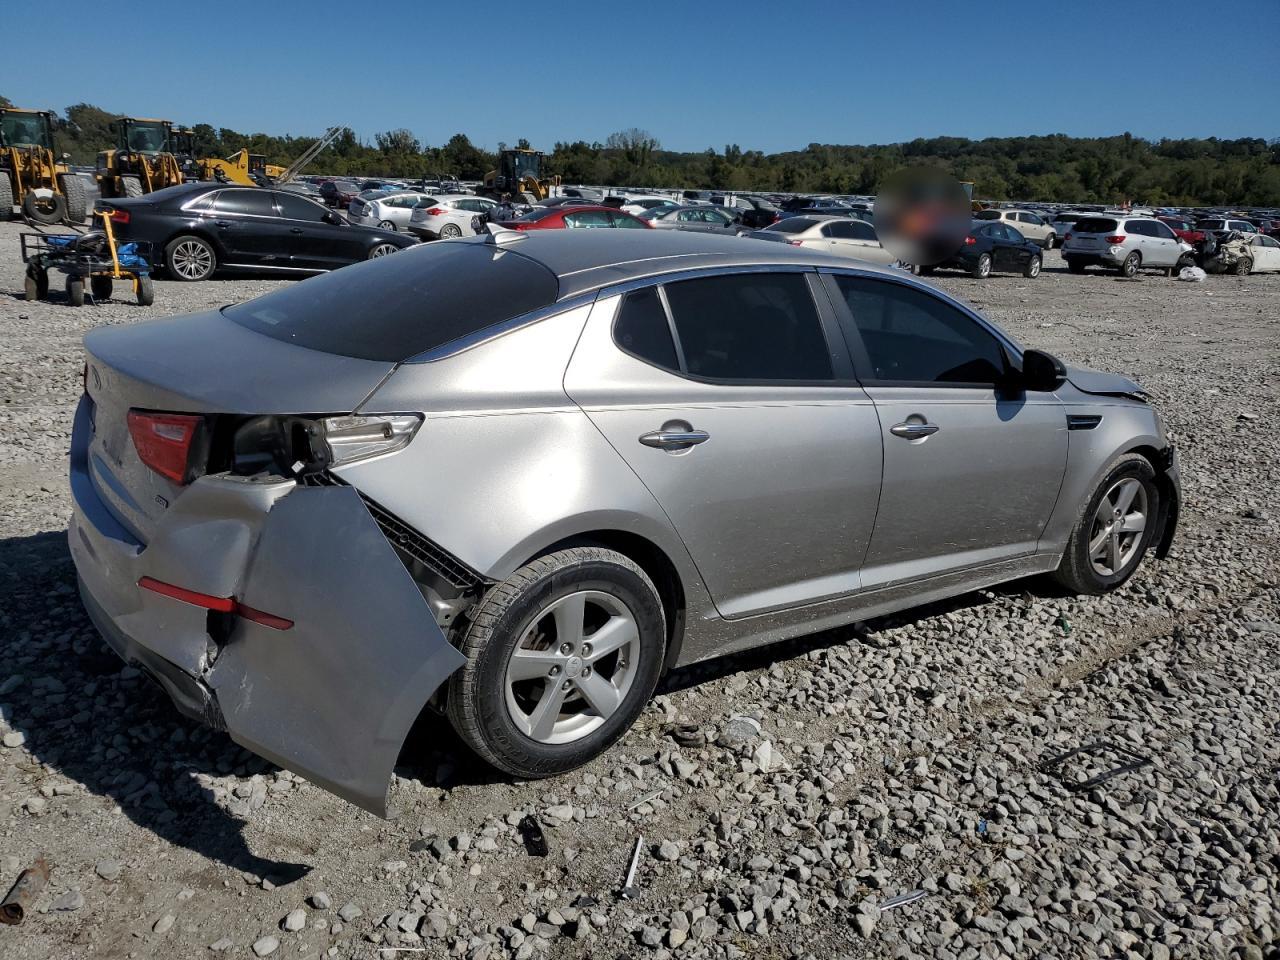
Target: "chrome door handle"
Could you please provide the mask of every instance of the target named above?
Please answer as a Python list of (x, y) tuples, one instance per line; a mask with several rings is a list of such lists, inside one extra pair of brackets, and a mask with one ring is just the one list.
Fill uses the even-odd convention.
[(910, 440), (924, 439), (938, 432), (939, 428), (936, 424), (921, 422), (904, 422), (891, 427), (890, 432), (896, 436)]
[(709, 439), (709, 434), (705, 431), (693, 429), (683, 430), (674, 430), (663, 429), (647, 433), (639, 437), (639, 442), (647, 446), (667, 450), (675, 450), (684, 449), (704, 442)]
[(295, 228), (290, 228), (290, 233), (296, 235), (301, 234), (305, 231), (301, 228)]

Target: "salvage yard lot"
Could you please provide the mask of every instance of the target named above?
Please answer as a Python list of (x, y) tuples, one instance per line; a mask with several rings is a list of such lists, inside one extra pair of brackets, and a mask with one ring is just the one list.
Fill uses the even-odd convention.
[[(0, 893), (40, 854), (52, 863), (52, 877), (23, 926), (0, 928), (4, 958), (233, 955), (374, 957), (381, 947), (425, 947), (425, 956), (545, 957), (1130, 956), (1259, 955), (1280, 933), (1280, 545), (1277, 530), (1280, 276), (1218, 277), (1187, 284), (1156, 275), (1070, 274), (1053, 251), (1040, 278), (939, 276), (932, 281), (976, 304), (1023, 342), (1074, 363), (1136, 377), (1153, 395), (1181, 452), (1185, 503), (1171, 559), (1146, 563), (1126, 587), (1106, 598), (1068, 598), (1040, 581), (1020, 582), (860, 626), (678, 671), (620, 744), (583, 770), (543, 783), (511, 783), (469, 757), (441, 720), (423, 722), (391, 794), (398, 816), (384, 822), (264, 762), (178, 715), (164, 695), (104, 647), (81, 609), (66, 545), (66, 452), (82, 364), (79, 339), (92, 326), (168, 315), (246, 299), (292, 281), (158, 282), (154, 308), (121, 301), (81, 308), (22, 301), (17, 225), (0, 224), (0, 734)], [(551, 848), (547, 858), (530, 857), (515, 826), (529, 812), (541, 819)], [(637, 834), (645, 837), (633, 901), (616, 896)], [(1125, 750), (1151, 762), (1084, 790), (1066, 787), (1129, 762)], [(1085, 745), (1093, 754), (1045, 771), (1044, 761)], [(887, 899), (919, 889), (925, 898), (881, 911)], [(736, 722), (739, 713), (759, 721), (760, 735)]]

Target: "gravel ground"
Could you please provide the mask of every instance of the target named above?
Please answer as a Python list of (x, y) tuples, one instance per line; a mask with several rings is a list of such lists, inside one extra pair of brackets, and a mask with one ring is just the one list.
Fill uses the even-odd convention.
[[(181, 718), (159, 692), (105, 649), (81, 610), (63, 537), (69, 510), (65, 453), (81, 367), (78, 340), (88, 328), (239, 301), (280, 285), (263, 279), (158, 285), (155, 307), (22, 302), (16, 226), (0, 225), (0, 726), (0, 891), (40, 853), (52, 863), (52, 879), (22, 927), (0, 927), (0, 954), (8, 958), (256, 956), (655, 957), (1259, 957), (1280, 955), (1280, 589), (1276, 507), (1280, 276), (1212, 277), (1200, 284), (1065, 273), (1055, 252), (1040, 279), (940, 277), (938, 284), (975, 302), (1024, 341), (1086, 365), (1136, 376), (1155, 396), (1183, 453), (1185, 511), (1174, 553), (1107, 598), (1065, 597), (1040, 581), (1018, 582), (891, 618), (680, 671), (620, 745), (582, 771), (546, 783), (509, 783), (468, 758), (442, 721), (424, 722), (394, 783), (395, 820), (379, 821)], [(551, 852), (531, 857), (516, 826), (530, 812), (542, 821)], [(644, 835), (634, 900), (617, 896), (637, 836)], [(1089, 789), (1068, 786), (1136, 760), (1143, 764)], [(1046, 771), (1045, 761), (1084, 746), (1087, 750)], [(924, 897), (895, 907), (891, 898), (915, 891)]]

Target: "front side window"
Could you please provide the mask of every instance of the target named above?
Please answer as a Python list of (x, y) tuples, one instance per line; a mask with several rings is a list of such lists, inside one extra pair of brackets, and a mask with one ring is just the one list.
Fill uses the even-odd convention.
[(1002, 215), (1000, 211), (996, 210), (984, 210), (976, 212), (974, 215), (974, 219), (981, 220), (1000, 220)]
[(830, 354), (805, 276), (797, 273), (746, 273), (688, 280), (668, 284), (665, 290), (684, 360), (685, 371), (693, 376), (727, 380), (760, 381), (820, 381), (833, 379)]
[(854, 329), (846, 332), (852, 342), (861, 341), (867, 357), (859, 373), (862, 380), (879, 384), (994, 385), (1003, 377), (1005, 366), (1003, 349), (994, 335), (960, 310), (928, 292), (899, 283), (865, 277), (836, 276), (835, 282), (851, 313)]
[(566, 228), (606, 228), (612, 225), (607, 211), (584, 211), (565, 215), (564, 220)]

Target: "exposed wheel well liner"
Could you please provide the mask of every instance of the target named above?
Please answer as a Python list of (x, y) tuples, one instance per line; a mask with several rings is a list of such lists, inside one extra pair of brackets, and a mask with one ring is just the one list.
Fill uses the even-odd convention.
[(1156, 533), (1152, 540), (1156, 558), (1162, 560), (1166, 558), (1171, 547), (1180, 513), (1180, 504), (1177, 492), (1167, 472), (1172, 462), (1173, 450), (1171, 446), (1161, 450), (1149, 445), (1141, 445), (1124, 452), (1139, 454), (1150, 462), (1155, 474), (1160, 493)]

